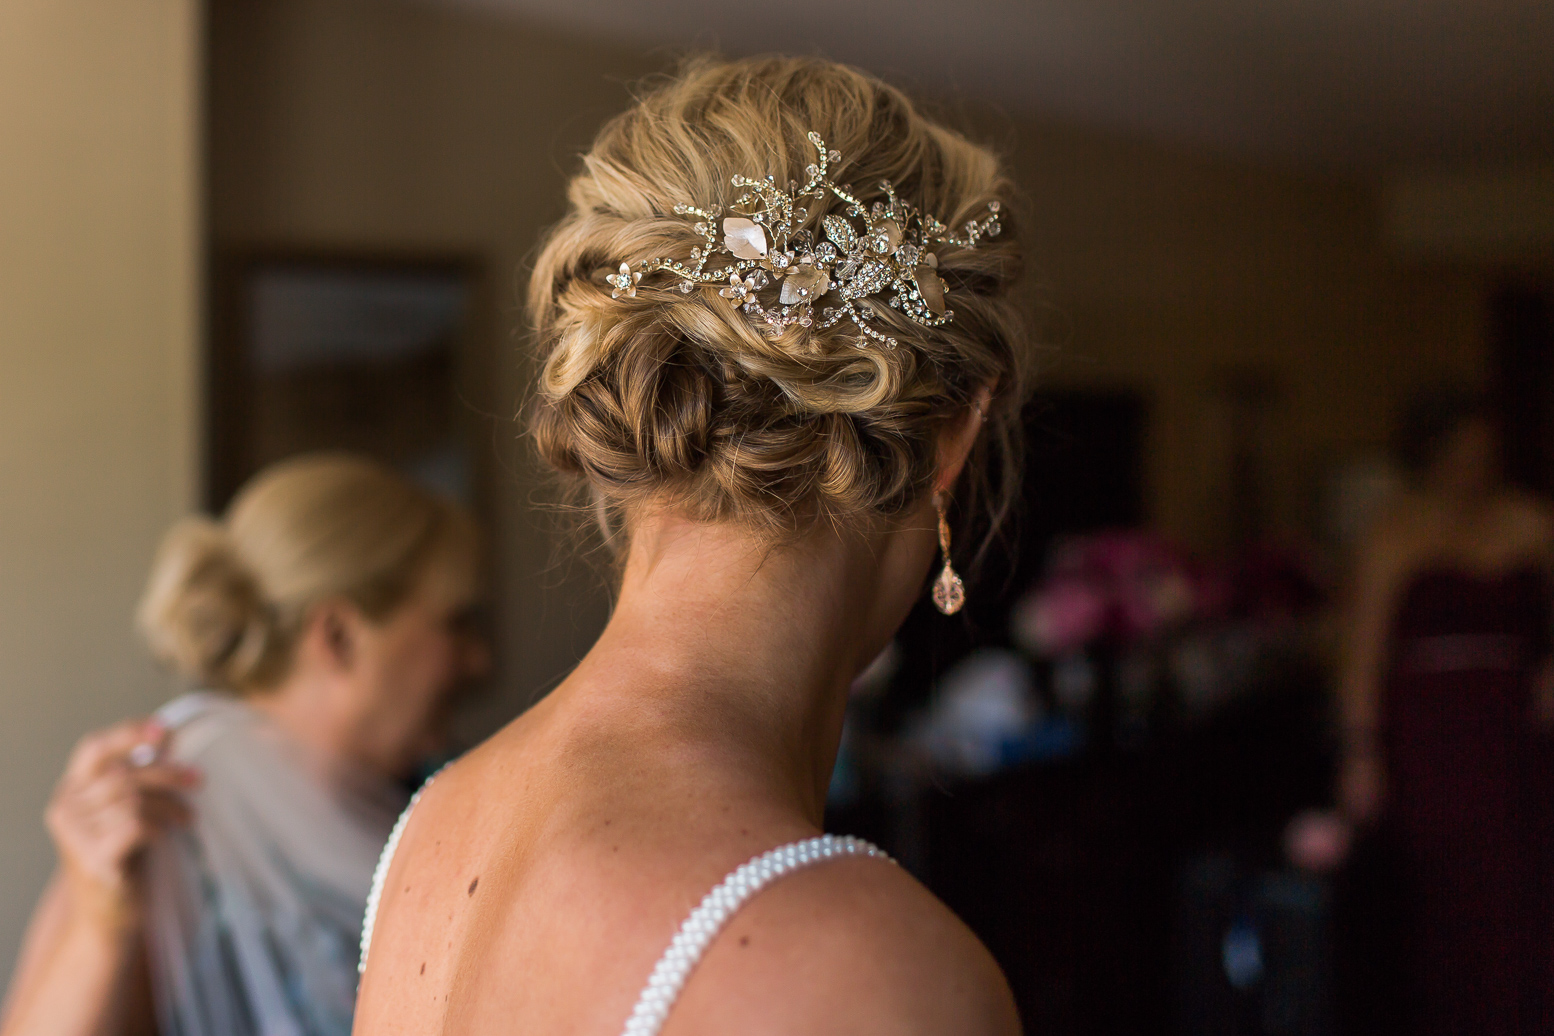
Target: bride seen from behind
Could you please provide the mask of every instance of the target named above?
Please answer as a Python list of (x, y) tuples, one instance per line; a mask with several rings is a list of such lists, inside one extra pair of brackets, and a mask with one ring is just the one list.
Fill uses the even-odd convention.
[[(546, 698), (429, 784), (388, 852), (355, 1019), (357, 1034), (534, 1032), (797, 1033), (1016, 1033), (1020, 1028), (1006, 983), (987, 951), (953, 914), (904, 871), (851, 845), (772, 880), (703, 936), (704, 956), (679, 942), (652, 986), (648, 979), (693, 907), (746, 860), (819, 835), (850, 682), (892, 638), (936, 565), (944, 513), (964, 519), (978, 502), (998, 513), (1015, 490), (1015, 429), (1028, 378), (1030, 346), (1012, 290), (1021, 270), (1017, 232), (997, 217), (1013, 191), (995, 156), (925, 118), (894, 88), (824, 60), (694, 61), (604, 127), (569, 189), (569, 213), (547, 238), (529, 286), (541, 370), (532, 427), (541, 456), (588, 491), (622, 560), (614, 610), (603, 634), (571, 675)], [(998, 494), (975, 492), (996, 467)]]

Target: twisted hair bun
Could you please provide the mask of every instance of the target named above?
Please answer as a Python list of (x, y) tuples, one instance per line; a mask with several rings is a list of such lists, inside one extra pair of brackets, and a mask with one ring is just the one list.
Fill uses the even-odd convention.
[[(1030, 343), (1012, 289), (1022, 270), (1018, 234), (1008, 215), (1012, 186), (991, 153), (921, 116), (900, 92), (856, 70), (821, 60), (778, 58), (695, 62), (604, 127), (569, 187), (569, 212), (547, 238), (530, 281), (529, 299), (542, 365), (530, 428), (545, 461), (589, 487), (608, 513), (651, 500), (667, 500), (699, 519), (738, 519), (788, 529), (816, 520), (858, 521), (900, 515), (920, 499), (935, 475), (937, 436), (988, 385), (996, 387), (983, 438), (1010, 470), (1018, 444), (1010, 432), (1026, 387)], [(832, 177), (852, 182), (865, 204), (884, 194), (874, 185), (889, 179), (901, 197), (954, 227), (1003, 200), (1005, 233), (972, 248), (944, 247), (937, 256), (955, 318), (944, 327), (926, 328), (879, 304), (872, 323), (901, 342), (896, 349), (860, 339), (848, 320), (828, 329), (793, 325), (774, 338), (763, 335), (713, 287), (676, 291), (678, 277), (648, 275), (632, 297), (614, 298), (595, 272), (650, 258), (687, 256), (700, 241), (675, 205), (726, 206), (733, 200), (732, 175), (773, 175), (779, 184), (798, 178), (812, 157), (811, 129), (845, 157)], [(815, 205), (810, 230), (833, 208)], [(1014, 477), (999, 481), (1012, 494)]]
[(185, 678), (206, 687), (245, 691), (272, 686), (289, 671), (297, 638), (312, 607), (327, 598), (344, 598), (375, 622), (389, 616), (436, 567), (439, 591), (458, 598), (474, 596), (477, 588), (477, 539), (473, 521), (460, 508), (423, 490), (377, 462), (347, 454), (325, 453), (291, 459), (265, 469), (244, 486), (221, 521), (196, 516), (176, 523), (161, 541), (136, 620), (153, 653)]
[(152, 575), (138, 614), (139, 625), (155, 656), (192, 681), (211, 687), (243, 687), (259, 681), (282, 651), (274, 615), (266, 604), (254, 575), (238, 556), (224, 528), (206, 517), (192, 517), (176, 523), (165, 536), (154, 561)]

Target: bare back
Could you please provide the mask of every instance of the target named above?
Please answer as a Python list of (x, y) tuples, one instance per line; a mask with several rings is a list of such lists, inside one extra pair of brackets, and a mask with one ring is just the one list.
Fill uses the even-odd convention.
[(1372, 539), (1370, 550), (1383, 555), (1385, 564), (1404, 578), (1421, 568), (1439, 564), (1481, 574), (1498, 572), (1527, 563), (1549, 566), (1554, 545), (1554, 520), (1540, 500), (1517, 493), (1504, 491), (1487, 501), (1469, 521), (1457, 520), (1438, 503), (1424, 496), (1407, 496), (1383, 520)]
[[(621, 1031), (639, 992), (678, 926), (705, 893), (738, 865), (771, 847), (818, 833), (800, 813), (784, 806), (710, 735), (647, 710), (583, 708), (558, 692), (442, 775), (415, 809), (387, 876), (355, 1023), (358, 1034), (558, 1032), (612, 1036)], [(1015, 1033), (1019, 1028), (1005, 983), (986, 951), (947, 909), (898, 868), (874, 859), (836, 860), (781, 879), (748, 903), (714, 942), (670, 1017), (664, 1032)]]

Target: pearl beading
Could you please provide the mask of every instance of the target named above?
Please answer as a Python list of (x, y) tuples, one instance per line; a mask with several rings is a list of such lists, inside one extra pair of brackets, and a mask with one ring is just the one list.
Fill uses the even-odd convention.
[(382, 892), (391, 863), (411, 814), (422, 795), (446, 766), (445, 764), (422, 784), (412, 796), (391, 830), (374, 871), (365, 908), (359, 946), (358, 976), (364, 973)]
[(648, 980), (625, 1027), (623, 1036), (657, 1036), (686, 981), (717, 934), (742, 905), (768, 884), (787, 873), (828, 859), (859, 854), (895, 863), (886, 853), (860, 838), (829, 834), (777, 847), (743, 864), (708, 893), (682, 924)]

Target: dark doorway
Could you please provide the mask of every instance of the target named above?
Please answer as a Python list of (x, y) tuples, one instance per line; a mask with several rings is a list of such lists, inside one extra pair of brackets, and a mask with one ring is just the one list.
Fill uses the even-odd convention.
[(1549, 286), (1530, 281), (1505, 284), (1493, 297), (1490, 332), (1496, 396), (1504, 429), (1504, 461), (1507, 478), (1519, 485), (1544, 495), (1554, 489), (1554, 474), (1551, 470), (1551, 435), (1554, 429), (1554, 333)]
[(345, 449), (376, 456), (444, 494), (474, 505), (480, 480), (458, 392), (460, 368), (465, 365), (478, 285), (475, 265), (457, 260), (407, 260), (339, 255), (262, 253), (231, 257), (219, 265), (215, 279), (215, 333), (208, 365), (210, 446), (207, 458), (207, 506), (220, 511), (240, 485), (263, 466), (294, 454), (323, 449)]

